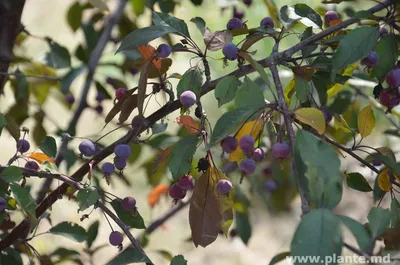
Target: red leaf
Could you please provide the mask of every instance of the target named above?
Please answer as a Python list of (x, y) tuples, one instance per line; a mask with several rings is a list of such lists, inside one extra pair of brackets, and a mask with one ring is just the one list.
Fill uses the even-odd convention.
[(197, 122), (190, 116), (186, 115), (182, 115), (178, 117), (177, 116), (176, 122), (180, 125), (187, 129), (189, 133), (190, 133), (194, 134), (199, 132), (199, 126)]
[[(147, 59), (154, 56), (156, 52), (155, 53), (155, 48), (150, 45), (146, 44), (148, 45), (142, 45), (138, 47), (138, 51), (140, 52), (144, 59)], [(152, 64), (159, 70), (161, 70), (162, 64), (160, 59), (159, 58), (155, 58), (152, 60)]]

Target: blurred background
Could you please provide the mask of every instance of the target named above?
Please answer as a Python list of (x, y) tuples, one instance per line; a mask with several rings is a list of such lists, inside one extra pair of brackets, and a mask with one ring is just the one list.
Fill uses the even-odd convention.
[[(225, 265), (266, 264), (278, 253), (288, 251), (293, 234), (300, 219), (300, 202), (293, 194), (293, 184), (286, 180), (289, 161), (272, 164), (268, 158), (258, 169), (257, 173), (245, 180), (240, 189), (246, 194), (251, 202), (248, 216), (253, 231), (247, 246), (233, 232), (228, 239), (221, 235), (211, 246), (195, 248), (190, 239), (188, 216), (188, 207), (185, 208), (150, 235), (146, 251), (155, 264), (169, 264), (168, 255), (183, 254), (190, 265), (211, 264)], [(95, 211), (89, 218), (81, 222), (82, 213), (77, 213), (78, 204), (65, 197), (52, 206), (51, 219), (53, 225), (63, 221), (75, 222), (87, 228), (96, 220), (100, 220), (99, 235), (94, 243), (95, 247), (102, 246), (101, 250), (96, 252), (91, 259), (83, 252), (84, 245), (59, 236), (47, 235), (38, 236), (30, 242), (42, 254), (51, 253), (60, 247), (72, 249), (82, 253), (80, 257), (83, 264), (107, 264), (119, 251), (108, 244), (110, 228), (99, 210)], [(107, 187), (99, 172), (97, 177), (104, 189), (120, 197), (132, 196), (136, 199), (138, 208), (147, 226), (174, 206), (171, 198), (163, 196), (154, 208), (148, 207), (147, 196), (155, 184), (151, 170), (157, 151), (148, 145), (143, 145), (124, 172), (130, 186), (116, 176), (112, 176), (112, 184)], [(257, 27), (262, 18), (271, 15), (265, 1), (255, 0), (249, 8), (240, 1), (218, 0), (204, 0), (201, 6), (196, 6), (189, 0), (176, 1), (173, 14), (187, 22), (192, 38), (204, 49), (202, 37), (190, 19), (197, 16), (202, 17), (212, 31), (224, 29), (228, 20), (232, 17), (234, 7), (245, 12), (244, 20), (251, 27)], [(72, 53), (85, 38), (82, 30), (72, 31), (65, 16), (74, 1), (27, 0), (22, 17), (22, 22), (31, 35), (51, 38), (64, 46)], [(46, 113), (41, 125), (48, 134), (54, 136), (59, 130), (67, 127), (77, 104), (68, 105), (57, 87), (50, 86), (49, 91), (41, 108)], [(96, 112), (96, 89), (92, 88), (87, 101), (91, 107), (84, 111), (78, 123), (76, 136), (94, 139), (116, 127), (116, 123), (111, 123), (102, 131), (105, 116), (113, 105), (112, 99), (102, 102), (103, 114)], [(111, 63), (118, 63), (124, 60), (124, 56), (115, 53), (120, 44), (109, 43), (106, 48), (94, 78), (114, 97), (114, 88), (106, 82), (109, 77), (124, 81), (129, 89), (137, 85), (139, 75), (124, 74)], [(372, 193), (363, 193), (348, 189), (345, 184), (343, 199), (335, 211), (363, 222), (373, 202)], [(351, 10), (363, 10), (377, 3), (365, 0), (345, 2), (338, 5), (327, 5), (315, 0), (299, 1), (275, 0), (277, 7), (305, 2), (322, 14), (328, 9), (338, 8), (343, 20)], [(375, 101), (377, 107), (374, 111), (379, 123), (364, 144), (375, 147), (390, 146), (397, 153), (396, 137), (382, 136), (389, 123)], [(36, 62), (43, 62), (44, 54), (48, 49), (47, 43), (41, 39), (32, 37), (25, 40), (14, 51)], [(212, 52), (210, 56), (211, 75), (213, 80), (236, 69), (234, 63), (224, 68), (221, 52)], [(222, 113), (231, 107), (228, 103), (219, 110), (213, 93), (209, 93), (202, 100), (211, 124), (215, 123)], [(34, 137), (40, 133), (36, 128), (38, 120), (36, 115), (38, 106), (30, 105), (27, 118), (21, 124), (31, 130), (28, 138), (33, 146), (32, 150), (38, 150)], [(173, 63), (168, 73), (183, 73), (197, 61), (186, 54), (173, 53)], [(15, 152), (15, 142), (7, 132), (3, 132), (0, 141), (0, 163), (4, 164)], [(375, 176), (369, 169), (360, 167), (358, 162), (349, 157), (341, 157), (343, 172), (360, 171), (373, 184)], [(149, 8), (137, 19), (129, 3), (124, 13), (140, 28), (151, 25), (151, 12)], [(180, 114), (176, 112), (165, 118), (169, 128), (162, 134), (169, 136), (186, 134), (174, 121)], [(9, 82), (0, 103), (0, 112), (4, 113), (16, 105)], [(272, 39), (265, 39), (252, 48), (257, 51), (255, 58), (260, 59), (269, 55), (273, 44)], [(298, 42), (297, 33), (303, 33), (304, 25), (293, 29), (294, 34), (282, 40), (281, 50)], [(364, 76), (360, 67), (360, 80), (351, 81), (371, 97), (374, 84), (363, 80)], [(70, 90), (78, 103), (85, 76), (81, 74), (72, 84)], [(147, 116), (167, 102), (165, 97), (158, 95), (146, 108)], [(122, 128), (104, 138), (100, 143), (107, 146), (127, 132)], [(272, 194), (265, 187), (265, 181), (274, 178), (280, 186), (276, 194)], [(27, 183), (32, 186), (32, 194), (36, 194), (44, 180), (30, 179)], [(59, 171), (72, 173), (83, 163), (78, 160), (68, 171), (64, 162)], [(168, 170), (159, 170), (163, 177), (159, 183), (170, 184), (171, 180)], [(281, 75), (285, 85), (291, 80), (292, 73), (282, 68)], [(47, 231), (52, 225), (46, 220), (42, 220), (37, 233)], [(370, 100), (359, 96), (355, 100), (361, 109)], [(74, 139), (69, 147), (77, 153), (81, 139)], [(347, 243), (356, 245), (356, 240), (345, 230)], [(115, 7), (117, 0), (108, 0), (107, 4), (112, 11)], [(229, 175), (236, 185), (239, 181), (239, 174)], [(174, 44), (180, 41), (178, 37), (172, 35), (169, 41)], [(159, 39), (151, 43), (155, 47), (167, 40)], [(71, 66), (77, 66), (81, 63), (73, 56)], [(140, 236), (142, 231), (132, 229), (134, 236)], [(219, 157), (221, 151), (215, 147), (215, 157)], [(176, 141), (177, 137), (167, 137), (169, 142)], [(201, 148), (196, 155), (197, 159), (203, 155)], [(24, 217), (20, 214), (14, 221), (20, 221)], [(63, 264), (69, 265), (75, 262), (65, 260)], [(391, 116), (397, 121), (397, 110)], [(267, 140), (264, 145), (267, 151), (270, 144)], [(248, 75), (257, 81), (257, 74)], [(61, 184), (54, 181), (52, 189)], [(84, 18), (93, 15), (89, 12), (84, 14)], [(171, 83), (176, 87), (177, 80)], [(130, 242), (125, 238), (124, 245)], [(382, 206), (388, 204), (384, 199)], [(266, 173), (268, 167), (272, 173)], [(160, 8), (155, 4), (155, 11)], [(61, 140), (58, 136), (58, 146)]]

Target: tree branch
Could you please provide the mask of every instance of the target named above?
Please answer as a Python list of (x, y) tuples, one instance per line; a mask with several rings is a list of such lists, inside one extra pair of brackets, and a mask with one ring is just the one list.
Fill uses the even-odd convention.
[[(15, 0), (11, 1), (1, 1), (0, 6), (0, 72), (7, 72), (10, 64), (13, 59), (13, 49), (16, 38), (20, 31), (21, 22), (20, 22), (25, 2), (25, 0)], [(9, 76), (5, 75), (0, 75), (0, 94), (3, 94), (4, 85)], [(8, 3), (8, 6), (5, 4)]]

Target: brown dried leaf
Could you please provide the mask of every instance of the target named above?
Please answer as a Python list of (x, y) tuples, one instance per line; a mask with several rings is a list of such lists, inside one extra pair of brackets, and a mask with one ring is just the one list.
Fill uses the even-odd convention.
[(172, 64), (172, 59), (168, 58), (166, 58), (161, 60), (161, 67), (160, 69), (156, 68), (154, 64), (151, 64), (150, 67), (148, 75), (148, 78), (158, 78), (160, 74), (161, 75), (165, 74), (168, 70)]
[(125, 99), (122, 105), (120, 114), (119, 119), (119, 123), (122, 123), (126, 121), (129, 117), (132, 112), (137, 106), (137, 94), (132, 94), (134, 95), (130, 95), (126, 100)]
[(232, 207), (233, 205), (233, 189), (228, 195), (220, 195), (217, 191), (216, 186), (219, 180), (226, 177), (218, 168), (210, 167), (196, 182), (191, 201), (189, 213), (189, 220), (192, 233), (192, 240), (196, 247), (199, 245), (205, 247), (215, 241), (221, 228), (226, 235), (227, 232), (232, 223), (233, 217)]
[(117, 101), (117, 102), (106, 116), (105, 120), (106, 126), (121, 110), (121, 108), (125, 100), (136, 91), (138, 87), (136, 87), (134, 88), (129, 90), (122, 96), (120, 100)]
[(217, 51), (223, 48), (227, 43), (231, 43), (233, 39), (232, 33), (230, 31), (226, 30), (222, 31), (218, 31), (214, 33), (208, 28), (206, 28), (203, 38), (204, 42), (206, 45), (208, 50), (213, 51)]
[(138, 91), (137, 98), (137, 105), (139, 113), (139, 116), (143, 116), (143, 110), (144, 102), (146, 95), (147, 82), (149, 69), (154, 56), (151, 56), (142, 67), (139, 79)]
[(260, 35), (256, 35), (251, 37), (250, 37), (245, 40), (241, 48), (242, 51), (247, 51), (252, 45), (256, 43), (260, 40), (268, 36)]
[(178, 117), (177, 116), (176, 121), (177, 123), (185, 128), (189, 133), (194, 134), (199, 132), (199, 126), (197, 122), (190, 116), (186, 115), (182, 115)]
[(397, 228), (388, 228), (384, 233), (382, 236), (384, 241), (385, 246), (385, 250), (400, 250), (400, 228), (396, 227)]
[(152, 189), (148, 195), (147, 200), (150, 207), (152, 208), (159, 202), (161, 195), (166, 194), (167, 194), (169, 190), (169, 186), (162, 184), (160, 184), (158, 185)]

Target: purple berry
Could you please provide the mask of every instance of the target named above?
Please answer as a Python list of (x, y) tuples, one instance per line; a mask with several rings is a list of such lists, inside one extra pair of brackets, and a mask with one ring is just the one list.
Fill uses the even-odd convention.
[(218, 181), (217, 185), (217, 189), (218, 193), (223, 195), (227, 194), (231, 191), (233, 187), (232, 183), (228, 180), (224, 179), (222, 179)]
[(184, 190), (186, 191), (188, 190), (192, 190), (194, 187), (195, 183), (194, 178), (190, 175), (185, 175), (179, 180), (180, 181), (176, 184)]
[(326, 25), (328, 25), (329, 26), (331, 21), (338, 20), (339, 18), (339, 16), (337, 12), (333, 11), (327, 11), (325, 14), (324, 18), (325, 20)]
[(3, 197), (0, 197), (0, 212), (4, 211), (6, 208), (8, 203), (7, 202)]
[(374, 167), (382, 165), (382, 160), (376, 157), (374, 157), (372, 161), (373, 166), (376, 166)]
[(118, 246), (122, 244), (123, 240), (123, 236), (120, 232), (116, 231), (115, 231), (111, 232), (111, 233), (109, 237), (109, 243), (114, 246)]
[(100, 103), (104, 100), (106, 99), (106, 95), (101, 91), (98, 91), (98, 92), (95, 99), (96, 99), (96, 101)]
[(186, 191), (181, 188), (181, 187), (176, 184), (174, 184), (170, 187), (169, 192), (169, 196), (173, 198), (174, 199), (183, 199), (186, 195)]
[(226, 136), (220, 143), (220, 145), (224, 152), (229, 153), (231, 153), (236, 150), (237, 146), (238, 146), (238, 142), (235, 137), (231, 136)]
[(130, 146), (126, 144), (120, 144), (116, 146), (114, 150), (115, 155), (119, 158), (126, 159), (124, 160), (128, 159), (131, 153)]
[(103, 110), (103, 106), (99, 104), (99, 106), (98, 104), (95, 108), (95, 110), (98, 114), (102, 114)]
[(324, 116), (325, 122), (328, 123), (332, 120), (333, 116), (332, 112), (326, 107), (322, 107), (321, 110)]
[(24, 153), (27, 152), (30, 148), (30, 144), (27, 140), (23, 139), (19, 139), (17, 142), (17, 151), (22, 152), (20, 153)]
[(118, 88), (115, 93), (115, 96), (117, 100), (119, 100), (123, 97), (122, 96), (126, 94), (127, 90), (126, 88)]
[(244, 159), (239, 165), (240, 170), (247, 174), (252, 174), (254, 173), (256, 169), (256, 165), (254, 160), (252, 159)]
[(93, 156), (96, 152), (96, 147), (94, 143), (92, 141), (88, 140), (85, 140), (81, 142), (79, 146), (79, 149), (82, 154), (88, 157)]
[(133, 75), (136, 75), (139, 71), (139, 69), (135, 67), (131, 68), (130, 68), (129, 72)]
[(125, 197), (122, 202), (122, 206), (125, 211), (131, 211), (135, 209), (136, 207), (136, 200), (132, 197)]
[(274, 23), (273, 19), (269, 17), (267, 17), (263, 18), (260, 22), (260, 26), (265, 27), (267, 26), (272, 28), (274, 27)]
[(106, 175), (110, 175), (114, 172), (115, 168), (113, 164), (109, 162), (107, 162), (103, 164), (101, 168), (102, 173)]
[(30, 161), (26, 162), (26, 163), (24, 167), (27, 169), (33, 170), (36, 171), (39, 169), (39, 165), (34, 161)]
[(381, 91), (379, 95), (379, 100), (381, 104), (389, 108), (390, 109), (396, 106), (400, 103), (400, 95), (398, 91), (388, 88), (386, 88)]
[(250, 6), (252, 4), (252, 0), (243, 0), (243, 3), (248, 6)]
[(222, 51), (225, 57), (230, 60), (236, 60), (238, 58), (238, 54), (239, 50), (236, 45), (232, 43), (229, 43), (224, 46)]
[(386, 81), (389, 86), (389, 87), (394, 88), (398, 88), (400, 85), (400, 68), (398, 68), (391, 70), (387, 75), (386, 77)]
[(381, 28), (379, 32), (379, 37), (381, 37), (389, 34), (388, 30), (385, 28)]
[(228, 161), (230, 162), (227, 162), (224, 166), (222, 170), (223, 173), (227, 174), (233, 172), (238, 166), (237, 162), (233, 161)]
[(69, 94), (65, 96), (65, 98), (68, 104), (72, 105), (75, 101), (75, 99), (73, 95), (71, 94)]
[(227, 24), (226, 26), (228, 30), (232, 30), (240, 28), (244, 27), (243, 26), (243, 24), (241, 20), (235, 17), (231, 19), (230, 19)]
[(106, 79), (106, 83), (111, 85), (111, 86), (115, 87), (117, 84), (115, 80), (116, 79), (110, 78), (112, 77), (107, 77)]
[(277, 183), (274, 180), (270, 179), (266, 181), (264, 185), (264, 186), (266, 190), (266, 191), (270, 192), (274, 192), (278, 187)]
[(375, 67), (379, 62), (379, 56), (375, 51), (371, 51), (369, 55), (361, 61), (361, 63), (369, 67)]
[(115, 167), (119, 170), (121, 170), (125, 168), (127, 164), (127, 161), (124, 159), (120, 158), (116, 158), (114, 161), (114, 163)]
[(263, 149), (259, 148), (258, 148), (254, 150), (252, 154), (252, 159), (257, 162), (260, 162), (264, 160), (265, 155)]
[(262, 171), (265, 176), (270, 176), (272, 173), (272, 167), (270, 166), (266, 166)]
[(161, 44), (157, 49), (159, 57), (162, 58), (166, 58), (171, 54), (172, 50), (172, 49), (169, 45), (165, 44)]
[(290, 154), (290, 149), (289, 145), (285, 142), (276, 142), (272, 148), (272, 154), (277, 158), (285, 158), (289, 156)]
[(254, 138), (250, 135), (245, 135), (240, 139), (239, 143), (239, 147), (243, 150), (244, 153), (249, 153), (253, 152), (255, 148), (254, 147), (255, 142)]
[(244, 16), (245, 15), (243, 10), (238, 9), (234, 8), (233, 13), (233, 17), (238, 19), (242, 20)]
[(188, 90), (186, 91), (184, 91), (180, 96), (180, 101), (181, 103), (184, 107), (188, 108), (195, 104), (197, 99), (195, 94), (192, 91)]

